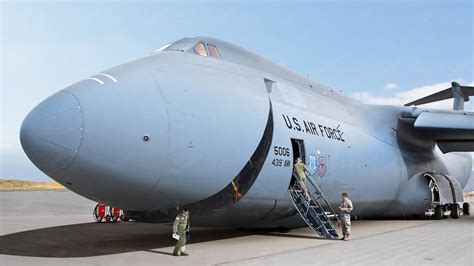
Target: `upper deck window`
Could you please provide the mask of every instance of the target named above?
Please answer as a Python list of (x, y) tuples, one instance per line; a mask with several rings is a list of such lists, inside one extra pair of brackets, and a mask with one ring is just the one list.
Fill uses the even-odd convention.
[(218, 50), (216, 46), (214, 45), (208, 44), (208, 49), (211, 56), (218, 59), (220, 58), (220, 55)]
[(205, 43), (199, 42), (194, 48), (195, 53), (202, 56), (208, 56), (208, 54), (204, 44)]

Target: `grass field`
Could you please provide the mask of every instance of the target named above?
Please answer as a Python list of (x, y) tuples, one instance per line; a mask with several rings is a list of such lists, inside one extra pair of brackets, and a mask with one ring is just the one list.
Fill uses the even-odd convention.
[(36, 182), (32, 181), (14, 180), (0, 180), (0, 191), (18, 191), (47, 190), (55, 190), (66, 189), (62, 185), (58, 183), (53, 181), (51, 182)]

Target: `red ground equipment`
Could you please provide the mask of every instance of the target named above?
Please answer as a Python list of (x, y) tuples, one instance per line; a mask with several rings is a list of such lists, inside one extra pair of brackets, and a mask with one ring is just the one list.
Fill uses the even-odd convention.
[(106, 223), (111, 221), (116, 222), (120, 219), (122, 222), (123, 220), (123, 211), (120, 209), (108, 206), (103, 203), (98, 203), (95, 208), (93, 214), (94, 219), (98, 222), (102, 222), (105, 218)]
[(123, 221), (123, 211), (120, 209), (114, 207), (110, 207), (110, 215), (113, 222), (117, 222), (120, 218), (121, 221)]
[(109, 207), (102, 203), (98, 203), (95, 208), (94, 211), (93, 215), (95, 220), (100, 223), (104, 219), (108, 222), (109, 222), (111, 218), (107, 211)]

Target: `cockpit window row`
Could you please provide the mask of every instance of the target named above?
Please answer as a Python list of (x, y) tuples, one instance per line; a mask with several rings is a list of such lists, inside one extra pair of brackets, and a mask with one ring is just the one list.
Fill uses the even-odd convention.
[[(204, 56), (210, 56), (220, 60), (221, 57), (218, 49), (215, 45), (209, 44), (207, 44), (207, 45), (202, 42), (200, 42), (194, 46), (194, 51), (197, 55)], [(207, 50), (206, 48), (207, 46)]]

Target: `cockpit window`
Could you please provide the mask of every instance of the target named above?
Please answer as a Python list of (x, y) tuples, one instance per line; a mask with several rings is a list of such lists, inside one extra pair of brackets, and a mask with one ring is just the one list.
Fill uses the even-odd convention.
[(162, 50), (167, 51), (176, 51), (185, 52), (189, 50), (194, 44), (195, 43), (183, 42), (176, 42), (169, 45)]
[(208, 56), (208, 54), (205, 47), (204, 43), (201, 42), (197, 44), (196, 45), (194, 48), (195, 53), (202, 56)]
[(208, 49), (211, 56), (218, 59), (220, 58), (220, 55), (218, 50), (216, 46), (214, 45), (208, 44)]

